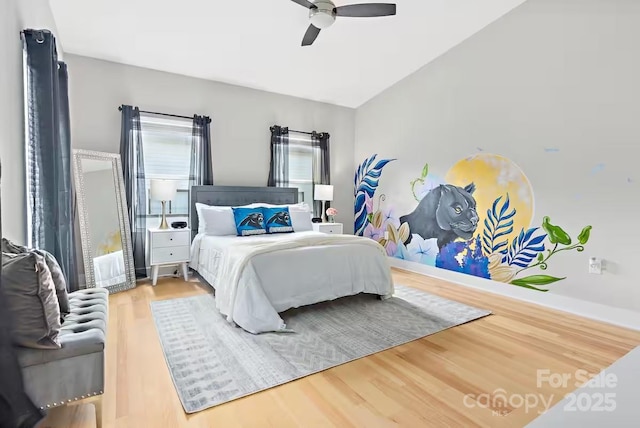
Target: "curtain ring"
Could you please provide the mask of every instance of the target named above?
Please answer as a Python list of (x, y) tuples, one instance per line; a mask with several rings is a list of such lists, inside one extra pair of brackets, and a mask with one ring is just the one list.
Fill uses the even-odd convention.
[(37, 43), (41, 44), (45, 42), (44, 34), (41, 30), (34, 35), (34, 39)]

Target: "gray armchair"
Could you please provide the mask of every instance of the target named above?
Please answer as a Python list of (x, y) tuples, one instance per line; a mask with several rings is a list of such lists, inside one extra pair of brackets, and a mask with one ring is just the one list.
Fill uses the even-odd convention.
[(61, 329), (60, 338), (61, 348), (52, 350), (46, 349), (17, 348), (18, 361), (22, 369), (26, 393), (38, 407), (44, 410), (93, 397), (98, 397), (95, 401), (97, 426), (100, 427), (102, 422), (101, 396), (104, 390), (104, 369), (106, 333), (108, 313), (108, 293), (105, 289), (94, 288), (77, 291), (69, 294), (71, 312), (66, 316)]

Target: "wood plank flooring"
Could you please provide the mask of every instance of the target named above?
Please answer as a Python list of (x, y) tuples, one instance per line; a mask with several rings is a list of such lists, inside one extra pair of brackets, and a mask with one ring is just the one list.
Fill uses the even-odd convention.
[[(395, 283), (414, 287), (457, 301), (493, 311), (493, 315), (299, 380), (192, 415), (185, 414), (175, 391), (162, 352), (149, 306), (150, 301), (190, 296), (208, 292), (207, 288), (194, 281), (186, 283), (178, 279), (160, 279), (156, 287), (143, 283), (133, 290), (111, 295), (107, 350), (107, 382), (103, 402), (104, 428), (175, 427), (206, 428), (215, 426), (224, 427), (440, 427), (446, 426), (483, 427), (520, 427), (533, 420), (544, 407), (542, 402), (528, 409), (517, 399), (533, 393), (554, 404), (577, 386), (575, 378), (555, 389), (547, 381), (538, 386), (537, 369), (546, 370), (550, 373), (574, 375), (579, 368), (594, 374), (640, 344), (640, 332), (631, 331), (405, 271), (394, 270)], [(483, 406), (465, 395), (497, 397), (501, 393), (511, 399), (511, 403), (493, 399)]]
[(82, 403), (58, 407), (50, 410), (45, 420), (41, 421), (36, 428), (96, 428), (96, 411), (93, 403)]

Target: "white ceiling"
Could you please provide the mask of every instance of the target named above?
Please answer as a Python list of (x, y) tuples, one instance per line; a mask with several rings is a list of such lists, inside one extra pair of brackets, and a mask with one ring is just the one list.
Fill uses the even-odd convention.
[[(300, 43), (308, 25), (308, 10), (288, 0), (50, 0), (64, 52), (223, 82), (351, 107), (357, 107), (453, 47), (523, 2), (519, 0), (397, 0), (397, 16), (382, 18), (338, 18), (334, 26), (322, 31), (313, 46), (301, 47)], [(362, 0), (335, 0), (336, 5), (362, 3)]]

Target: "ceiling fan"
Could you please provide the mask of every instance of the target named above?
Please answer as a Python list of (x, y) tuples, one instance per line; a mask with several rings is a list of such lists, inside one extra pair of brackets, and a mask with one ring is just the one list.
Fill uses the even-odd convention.
[(309, 9), (309, 16), (311, 23), (304, 36), (302, 42), (302, 46), (309, 46), (316, 40), (321, 30), (330, 27), (335, 21), (336, 17), (373, 17), (390, 16), (396, 14), (396, 4), (382, 3), (369, 3), (346, 5), (336, 7), (334, 3), (330, 0), (318, 0), (313, 2), (308, 0), (291, 0), (304, 7)]

